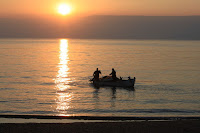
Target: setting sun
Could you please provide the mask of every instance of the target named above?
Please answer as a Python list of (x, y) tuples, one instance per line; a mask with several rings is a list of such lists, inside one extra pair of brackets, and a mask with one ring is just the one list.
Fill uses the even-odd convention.
[(58, 13), (63, 14), (61, 15), (66, 15), (70, 13), (71, 11), (71, 7), (69, 5), (65, 4), (60, 4), (58, 8)]

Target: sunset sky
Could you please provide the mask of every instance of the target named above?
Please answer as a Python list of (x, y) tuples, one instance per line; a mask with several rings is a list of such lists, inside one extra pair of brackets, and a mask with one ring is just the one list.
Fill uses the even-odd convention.
[(26, 37), (32, 38), (36, 37), (43, 38), (105, 38), (142, 39), (195, 39), (200, 40), (199, 34), (200, 14), (200, 0), (0, 0), (0, 38), (12, 38), (18, 37), (22, 38)]
[(200, 15), (200, 10), (199, 6), (200, 4), (200, 0), (1, 0), (0, 3), (1, 8), (0, 9), (0, 15), (54, 15), (58, 14), (57, 9), (59, 5), (59, 4), (64, 3), (68, 4), (71, 8), (71, 12), (70, 15), (80, 15), (84, 16), (95, 15), (133, 15), (156, 16), (179, 16), (196, 15)]

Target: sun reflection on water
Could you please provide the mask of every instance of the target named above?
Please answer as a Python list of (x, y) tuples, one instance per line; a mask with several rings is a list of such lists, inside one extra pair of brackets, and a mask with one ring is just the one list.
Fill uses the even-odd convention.
[(68, 77), (69, 71), (68, 63), (69, 59), (68, 54), (68, 40), (66, 39), (61, 39), (60, 42), (60, 53), (59, 58), (60, 62), (58, 64), (58, 68), (59, 68), (57, 77), (56, 77), (55, 81), (57, 93), (57, 97), (56, 102), (57, 104), (56, 111), (59, 112), (59, 115), (68, 115), (67, 110), (71, 107), (70, 104), (72, 98), (72, 94), (73, 93), (69, 92), (69, 86), (70, 78)]

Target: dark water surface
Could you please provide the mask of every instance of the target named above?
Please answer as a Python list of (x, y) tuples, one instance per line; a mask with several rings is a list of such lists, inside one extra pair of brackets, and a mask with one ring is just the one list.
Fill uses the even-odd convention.
[[(200, 41), (177, 41), (145, 40), (102, 40), (48, 39), (0, 39), (0, 114), (8, 114), (17, 115), (21, 114), (48, 115), (86, 116), (178, 116), (200, 116)], [(129, 88), (122, 88), (102, 87), (98, 89), (94, 87), (88, 82), (97, 66), (102, 72), (103, 77), (110, 73), (113, 66), (117, 72), (117, 76), (127, 77), (129, 76), (137, 78), (135, 89)]]

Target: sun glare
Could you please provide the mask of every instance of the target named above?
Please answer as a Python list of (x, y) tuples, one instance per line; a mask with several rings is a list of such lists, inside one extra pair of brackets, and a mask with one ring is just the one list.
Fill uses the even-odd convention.
[(66, 15), (70, 13), (71, 11), (71, 7), (69, 5), (65, 4), (60, 4), (58, 8), (58, 13), (63, 14), (61, 15)]

